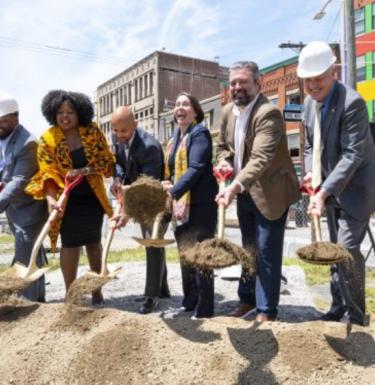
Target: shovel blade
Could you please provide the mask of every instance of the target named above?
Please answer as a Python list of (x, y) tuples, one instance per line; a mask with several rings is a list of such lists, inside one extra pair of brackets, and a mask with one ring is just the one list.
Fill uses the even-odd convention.
[(143, 246), (146, 247), (152, 247), (161, 248), (174, 243), (176, 241), (173, 239), (150, 239), (152, 238), (145, 239), (136, 237), (132, 237), (132, 238)]
[(47, 272), (50, 268), (48, 267), (30, 269), (22, 264), (18, 262), (17, 262), (1, 274), (5, 276), (17, 278), (24, 279), (31, 282), (36, 280), (38, 279)]

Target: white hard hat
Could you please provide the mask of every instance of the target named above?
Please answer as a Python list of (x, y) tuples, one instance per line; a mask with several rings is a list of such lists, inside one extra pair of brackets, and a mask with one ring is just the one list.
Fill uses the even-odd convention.
[(0, 117), (2, 117), (9, 114), (14, 113), (19, 111), (18, 103), (17, 102), (13, 97), (8, 94), (4, 93), (0, 93)]
[(303, 78), (313, 77), (318, 76), (324, 73), (330, 67), (336, 62), (336, 58), (333, 53), (331, 48), (326, 42), (320, 41), (312, 41), (303, 48), (299, 56), (297, 71), (298, 77)]

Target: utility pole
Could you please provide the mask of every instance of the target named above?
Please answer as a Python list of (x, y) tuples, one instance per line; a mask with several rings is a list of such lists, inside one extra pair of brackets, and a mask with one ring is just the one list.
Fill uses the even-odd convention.
[[(301, 177), (303, 177), (305, 173), (304, 155), (305, 137), (305, 130), (302, 121), (299, 124), (299, 134), (300, 138), (299, 143), (299, 153), (301, 173)], [(281, 43), (278, 48), (288, 48), (299, 54), (305, 45), (305, 44), (301, 42), (297, 43), (291, 43), (290, 41), (287, 43)], [(304, 101), (304, 89), (303, 80), (300, 78), (298, 78), (298, 86), (300, 98), (300, 104), (303, 105)]]
[(343, 0), (342, 19), (342, 42), (341, 46), (342, 66), (342, 79), (344, 83), (350, 86), (354, 89), (356, 89), (356, 64), (355, 41), (354, 18), (354, 11), (353, 0)]

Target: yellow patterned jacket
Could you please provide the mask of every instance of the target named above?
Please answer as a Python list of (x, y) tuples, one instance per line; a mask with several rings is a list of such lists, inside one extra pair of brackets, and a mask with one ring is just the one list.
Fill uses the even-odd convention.
[[(31, 180), (25, 189), (25, 192), (31, 195), (36, 199), (45, 199), (44, 188), (45, 180), (52, 179), (58, 187), (58, 195), (60, 195), (65, 186), (64, 180), (66, 175), (73, 167), (69, 148), (62, 130), (58, 127), (50, 127), (41, 137), (38, 147), (38, 161), (40, 170)], [(87, 175), (87, 180), (97, 197), (107, 215), (112, 216), (113, 212), (105, 191), (103, 177), (112, 177), (115, 159), (109, 148), (106, 140), (103, 134), (94, 122), (89, 127), (79, 127), (78, 131), (87, 161), (87, 165), (93, 167), (97, 173)], [(61, 219), (54, 224), (49, 234), (51, 238), (51, 244), (53, 249), (55, 249), (61, 223)]]

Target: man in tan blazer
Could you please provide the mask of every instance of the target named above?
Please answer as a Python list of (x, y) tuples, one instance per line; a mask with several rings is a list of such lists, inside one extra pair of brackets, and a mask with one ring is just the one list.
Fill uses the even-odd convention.
[(257, 250), (257, 273), (255, 277), (249, 277), (243, 272), (239, 284), (238, 293), (241, 304), (229, 315), (241, 317), (256, 307), (258, 322), (274, 320), (276, 317), (280, 291), (283, 242), (286, 219), (289, 206), (300, 199), (298, 182), (288, 150), (285, 128), (281, 112), (260, 93), (260, 74), (257, 64), (253, 62), (236, 62), (230, 69), (229, 79), (232, 102), (224, 107), (222, 115), (220, 142), (217, 149), (218, 167), (234, 167), (235, 178), (231, 184), (218, 194), (217, 201), (223, 198), (227, 207), (237, 195), (237, 211), (242, 237), (243, 247)]

